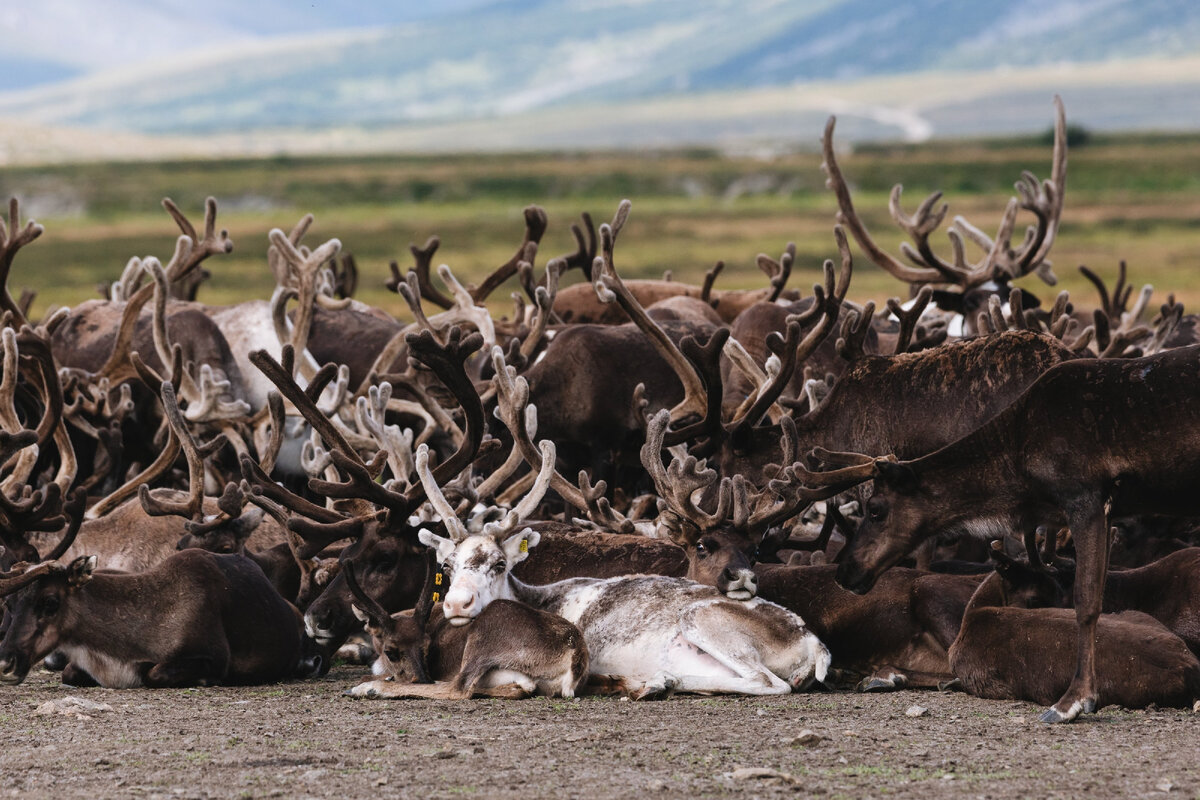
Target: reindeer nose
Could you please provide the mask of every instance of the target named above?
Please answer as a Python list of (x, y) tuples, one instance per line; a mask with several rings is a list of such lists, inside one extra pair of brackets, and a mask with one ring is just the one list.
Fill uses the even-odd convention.
[(729, 567), (727, 567), (723, 570), (722, 577), (725, 581), (729, 581), (731, 582), (737, 579), (738, 576), (736, 571)]
[(458, 592), (452, 591), (447, 593), (444, 603), (444, 614), (449, 619), (469, 617), (476, 602), (475, 592)]

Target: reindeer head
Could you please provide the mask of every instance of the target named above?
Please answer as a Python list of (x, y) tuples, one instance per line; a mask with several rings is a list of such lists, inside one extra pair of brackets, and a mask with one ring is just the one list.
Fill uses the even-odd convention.
[(516, 564), (528, 557), (529, 548), (537, 545), (541, 535), (527, 527), (519, 529), (521, 520), (537, 507), (548, 488), (554, 470), (555, 448), (552, 442), (542, 441), (540, 445), (541, 464), (533, 488), (517, 505), (498, 519), (490, 509), (478, 515), (468, 524), (460, 520), (453, 506), (447, 501), (428, 466), (428, 448), (422, 445), (415, 454), (417, 471), (431, 503), (445, 526), (450, 537), (439, 536), (425, 529), (418, 531), (419, 540), (433, 550), (450, 582), (443, 604), (443, 613), (453, 626), (466, 625), (495, 599), (512, 599), (508, 576)]
[(892, 458), (874, 459), (864, 457), (858, 465), (835, 471), (843, 473), (858, 472), (858, 482), (874, 474), (873, 494), (867, 502), (864, 516), (843, 556), (835, 578), (840, 585), (858, 594), (864, 594), (872, 588), (880, 575), (907, 555), (925, 538), (937, 521), (933, 512), (940, 506), (929, 502), (928, 493), (921, 484), (916, 472), (907, 463), (896, 463)]
[(53, 651), (58, 644), (62, 629), (72, 621), (72, 600), (81, 587), (90, 580), (96, 565), (96, 556), (84, 556), (76, 559), (67, 568), (55, 563), (43, 563), (31, 567), (21, 563), (8, 573), (0, 574), (0, 597), (6, 597), (10, 616), (9, 626), (0, 645), (0, 683), (20, 684), (28, 673), (30, 666)]

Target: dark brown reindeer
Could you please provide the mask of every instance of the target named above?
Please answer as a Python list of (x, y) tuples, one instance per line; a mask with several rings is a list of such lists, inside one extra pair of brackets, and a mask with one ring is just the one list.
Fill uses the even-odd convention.
[[(1042, 567), (1016, 561), (995, 551), (996, 571), (978, 587), (966, 609), (961, 628), (949, 651), (951, 668), (969, 693), (985, 698), (1025, 700), (1048, 705), (1063, 693), (1072, 681), (1071, 631), (1076, 627), (1072, 612), (1052, 606), (1061, 602), (1061, 588)], [(1100, 615), (1095, 626), (1096, 691), (1099, 705), (1117, 704), (1127, 708), (1143, 708), (1151, 704), (1190, 707), (1200, 694), (1200, 663), (1184, 642), (1159, 621), (1139, 610)]]
[[(1200, 548), (1192, 547), (1174, 552), (1136, 568), (1109, 570), (1104, 591), (1103, 613), (1138, 611), (1155, 618), (1183, 640), (1194, 653), (1200, 656)], [(1046, 592), (1039, 596), (1036, 603), (1025, 603), (1029, 607), (1043, 607), (1047, 606), (1070, 607), (1075, 575), (1075, 564), (1068, 559), (1060, 558), (1053, 560), (1054, 570), (1045, 574), (1060, 587), (1060, 592)]]
[(96, 573), (94, 557), (79, 557), (65, 567), (49, 562), (0, 578), (0, 589), (7, 597), (12, 622), (0, 646), (0, 683), (17, 684), (24, 680), (32, 664), (58, 649), (70, 660), (63, 674), (63, 683), (123, 688), (265, 683), (313, 674), (322, 667), (317, 657), (307, 654), (299, 613), (276, 593), (257, 566), (239, 555), (220, 556), (196, 550), (182, 551), (150, 571), (136, 574)]
[(874, 477), (873, 495), (837, 573), (839, 583), (861, 594), (869, 591), (882, 574), (923, 541), (945, 531), (995, 538), (1043, 526), (1071, 529), (1079, 559), (1074, 601), (1079, 632), (1077, 673), (1066, 693), (1042, 716), (1045, 722), (1062, 722), (1095, 708), (1097, 695), (1094, 631), (1101, 610), (1109, 547), (1108, 514), (1148, 513), (1195, 515), (1198, 510), (1191, 486), (1200, 470), (1200, 411), (1190, 399), (1200, 374), (1200, 348), (1188, 347), (1138, 359), (1084, 360), (1061, 364), (1049, 370), (1014, 403), (971, 434), (927, 456), (910, 461), (823, 452), (817, 455), (843, 467), (816, 475), (795, 464), (803, 483), (834, 489)]
[(898, 566), (881, 575), (878, 587), (866, 595), (857, 595), (839, 586), (835, 579), (837, 565), (800, 566), (757, 564), (754, 569), (758, 579), (759, 595), (800, 615), (831, 652), (834, 668), (862, 678), (856, 687), (861, 691), (888, 691), (901, 688), (937, 688), (953, 680), (947, 652), (957, 633), (966, 605), (983, 576), (975, 575), (941, 575)]

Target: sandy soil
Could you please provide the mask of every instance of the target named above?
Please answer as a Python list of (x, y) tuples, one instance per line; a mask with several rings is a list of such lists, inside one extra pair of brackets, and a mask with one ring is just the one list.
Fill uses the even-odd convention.
[[(320, 681), (262, 687), (177, 690), (111, 690), (62, 688), (57, 675), (38, 671), (19, 687), (0, 687), (0, 797), (224, 797), (509, 797), (598, 798), (654, 795), (666, 798), (812, 796), (833, 797), (1192, 797), (1200, 793), (1200, 715), (1179, 711), (1125, 712), (1111, 707), (1070, 726), (1041, 726), (1031, 704), (977, 700), (959, 693), (901, 692), (885, 695), (822, 692), (771, 698), (677, 697), (665, 702), (640, 704), (610, 699), (439, 702), (359, 700), (342, 695), (364, 672), (358, 668), (339, 668)], [(85, 717), (38, 714), (38, 706), (73, 695), (112, 707)], [(804, 729), (819, 735), (819, 742), (797, 740)], [(928, 709), (922, 717), (906, 715), (914, 704)], [(760, 778), (749, 767), (784, 774)]]

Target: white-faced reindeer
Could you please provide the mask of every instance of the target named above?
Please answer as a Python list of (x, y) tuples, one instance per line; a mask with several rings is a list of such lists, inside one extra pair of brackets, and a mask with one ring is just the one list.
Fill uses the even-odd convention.
[[(605, 579), (575, 578), (541, 586), (525, 584), (513, 577), (510, 570), (539, 542), (540, 535), (528, 527), (518, 530), (521, 517), (536, 505), (537, 489), (500, 521), (487, 523), (475, 533), (460, 522), (428, 470), (419, 463), (418, 470), (429, 497), (450, 534), (449, 539), (422, 529), (418, 538), (434, 549), (450, 580), (442, 612), (452, 625), (467, 625), (495, 600), (515, 600), (561, 616), (579, 627), (589, 648), (591, 675), (616, 677), (636, 699), (668, 696), (675, 691), (759, 694), (783, 694), (825, 678), (830, 660), (829, 652), (798, 616), (777, 605), (757, 599), (740, 602), (723, 596), (717, 589), (682, 578), (636, 575)], [(548, 485), (554, 457), (553, 445), (543, 441), (538, 485)]]

